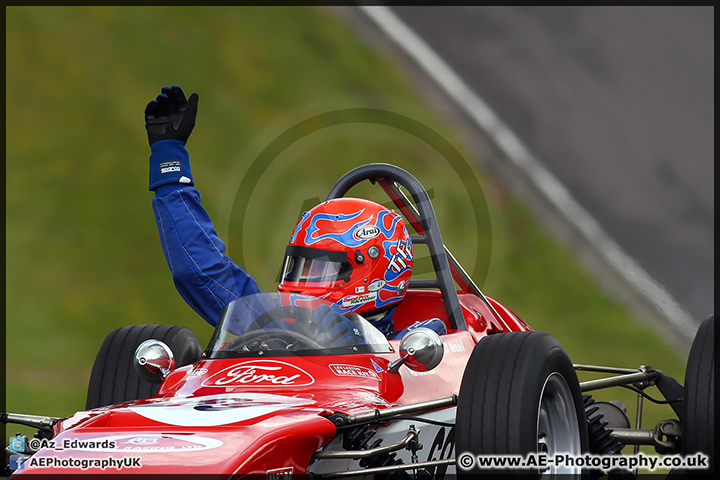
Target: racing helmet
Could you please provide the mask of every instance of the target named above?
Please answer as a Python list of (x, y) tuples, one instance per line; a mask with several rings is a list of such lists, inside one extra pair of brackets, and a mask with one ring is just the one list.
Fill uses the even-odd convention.
[(405, 294), (412, 271), (413, 261), (412, 243), (402, 217), (378, 203), (364, 199), (344, 197), (326, 201), (305, 212), (293, 232), (287, 247), (278, 291), (303, 294), (328, 299), (344, 311), (352, 311), (358, 313), (377, 313), (388, 309), (401, 301)]

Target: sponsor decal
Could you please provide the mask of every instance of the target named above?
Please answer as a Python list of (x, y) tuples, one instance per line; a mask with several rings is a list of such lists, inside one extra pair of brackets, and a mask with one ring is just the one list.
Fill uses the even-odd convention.
[(378, 380), (380, 379), (379, 375), (374, 371), (370, 368), (353, 365), (337, 364), (332, 364), (328, 366), (336, 376), (346, 376), (366, 378), (370, 378)]
[(223, 445), (222, 441), (218, 439), (192, 435), (152, 434), (146, 434), (144, 435), (126, 436), (127, 440), (122, 437), (115, 437), (118, 451), (137, 452), (178, 452), (199, 451), (217, 448)]
[(375, 292), (380, 290), (386, 285), (386, 281), (381, 279), (377, 279), (372, 282), (367, 287), (369, 292)]
[(385, 372), (384, 371), (384, 369), (378, 365), (375, 361), (371, 359), (371, 362), (376, 372), (381, 373)]
[(374, 238), (380, 235), (381, 231), (379, 227), (373, 225), (369, 226), (365, 226), (358, 229), (354, 234), (357, 239), (366, 240)]
[(208, 373), (208, 369), (204, 368), (199, 368), (188, 373), (187, 376), (188, 378), (199, 377), (197, 376), (202, 376)]
[(273, 360), (250, 360), (227, 368), (213, 375), (201, 383), (205, 386), (217, 386), (226, 387), (250, 385), (255, 386), (284, 387), (291, 386), (308, 386), (315, 382), (314, 378), (303, 370), (291, 364)]
[(458, 341), (453, 341), (445, 343), (445, 348), (446, 350), (451, 352), (452, 353), (456, 353), (465, 352), (466, 350), (462, 340), (456, 340)]
[(359, 286), (355, 288), (355, 293), (357, 294), (364, 293), (365, 289), (365, 287), (363, 286)]
[(293, 467), (285, 467), (281, 468), (273, 469), (267, 471), (267, 480), (288, 480), (292, 477), (293, 471)]
[(127, 443), (135, 445), (153, 445), (158, 444), (160, 439), (159, 436), (154, 436), (147, 435), (143, 436), (135, 437), (127, 441)]
[(347, 296), (342, 299), (342, 307), (346, 308), (374, 301), (377, 297), (377, 292), (370, 292), (368, 293), (351, 296)]
[[(455, 427), (453, 426), (448, 431), (445, 427), (441, 427), (436, 434), (429, 449), (426, 461), (449, 459), (455, 457)], [(453, 467), (446, 466), (431, 467), (429, 472), (432, 478), (453, 478), (453, 475), (446, 475), (446, 470)]]
[(128, 434), (88, 439), (66, 438), (61, 441), (62, 448), (56, 448), (56, 450), (64, 450), (104, 452), (178, 452), (199, 451), (217, 448), (223, 445), (222, 440), (195, 435), (160, 434), (154, 433), (152, 434)]
[(353, 398), (342, 398), (329, 404), (322, 404), (326, 409), (335, 410), (349, 410), (358, 409), (367, 410), (368, 406), (374, 405), (377, 407), (389, 407), (393, 405), (380, 395), (359, 389), (353, 392)]
[(391, 270), (396, 273), (400, 273), (404, 271), (408, 268), (406, 261), (413, 261), (412, 247), (409, 243), (401, 239), (399, 239), (396, 245), (396, 253), (392, 255), (387, 270)]
[(166, 161), (159, 164), (161, 174), (176, 173), (182, 171), (180, 161)]

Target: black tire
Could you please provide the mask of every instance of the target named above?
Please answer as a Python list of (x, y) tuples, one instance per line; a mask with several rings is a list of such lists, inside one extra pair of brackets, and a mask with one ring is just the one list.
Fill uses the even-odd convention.
[(165, 325), (133, 325), (119, 328), (113, 331), (105, 338), (94, 363), (89, 381), (86, 410), (131, 400), (147, 398), (156, 394), (161, 383), (154, 384), (140, 378), (133, 366), (134, 353), (140, 343), (149, 339), (157, 339), (168, 345), (173, 352), (176, 368), (198, 361), (202, 354), (203, 349), (193, 332), (184, 327)]
[(698, 452), (706, 453), (711, 459), (711, 470), (707, 471), (696, 470), (697, 473), (713, 473), (714, 461), (714, 416), (715, 412), (714, 395), (714, 351), (715, 333), (714, 324), (716, 315), (711, 315), (701, 325), (694, 339), (689, 355), (685, 378), (685, 386), (686, 409), (684, 421), (682, 425), (682, 450), (684, 455), (691, 455)]
[[(456, 437), (458, 473), (508, 473), (538, 476), (538, 468), (525, 471), (504, 469), (496, 471), (478, 468), (474, 461), (471, 470), (464, 469), (468, 464), (461, 465), (465, 453), (472, 455), (524, 455), (542, 452), (545, 447), (557, 448), (563, 440), (567, 440), (578, 455), (588, 451), (588, 435), (583, 402), (576, 373), (570, 360), (559, 342), (549, 334), (538, 332), (519, 332), (488, 335), (477, 344), (469, 360), (462, 380), (457, 408)], [(545, 436), (542, 443), (538, 440), (541, 432), (539, 414), (543, 393), (549, 394), (556, 390), (561, 391), (567, 405), (560, 414), (566, 417), (571, 428), (568, 432)], [(553, 397), (545, 397), (544, 404), (546, 409)]]

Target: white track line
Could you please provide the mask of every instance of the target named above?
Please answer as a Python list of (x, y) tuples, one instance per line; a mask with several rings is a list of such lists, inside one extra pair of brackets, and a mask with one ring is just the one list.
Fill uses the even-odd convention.
[(386, 6), (360, 6), (359, 8), (426, 71), (475, 122), (480, 128), (486, 131), (508, 158), (526, 173), (533, 183), (561, 213), (580, 230), (585, 237), (599, 252), (604, 259), (641, 295), (654, 305), (680, 333), (691, 340), (699, 326), (664, 287), (656, 281), (605, 232), (591, 215), (575, 201), (563, 184), (538, 161), (517, 137), (497, 116), (493, 111), (430, 47)]

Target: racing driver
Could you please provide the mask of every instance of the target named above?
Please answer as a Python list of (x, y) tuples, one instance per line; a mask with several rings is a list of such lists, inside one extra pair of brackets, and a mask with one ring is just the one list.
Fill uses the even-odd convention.
[[(339, 198), (322, 203), (305, 213), (293, 231), (287, 249), (278, 291), (306, 294), (331, 300), (336, 312), (353, 311), (362, 315), (389, 338), (400, 338), (407, 330), (423, 326), (442, 334), (446, 333), (444, 323), (437, 318), (414, 323), (400, 332), (395, 331), (392, 319), (395, 307), (404, 297), (413, 266), (412, 244), (401, 216), (372, 201), (353, 198)], [(215, 326), (225, 306), (236, 298), (260, 292), (255, 279), (225, 255), (225, 245), (218, 237), (210, 217), (201, 204), (201, 195), (194, 185), (186, 144), (195, 124), (199, 96), (194, 92), (188, 99), (178, 85), (162, 87), (160, 94), (145, 107), (145, 122), (151, 151), (150, 160), (149, 189), (155, 192), (152, 204), (163, 250), (177, 290), (187, 303), (211, 325)], [(349, 330), (354, 325), (347, 320)], [(337, 319), (332, 325), (337, 328)]]

